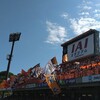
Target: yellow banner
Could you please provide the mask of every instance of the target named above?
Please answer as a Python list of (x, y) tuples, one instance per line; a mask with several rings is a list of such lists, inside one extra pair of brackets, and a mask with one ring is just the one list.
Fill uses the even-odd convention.
[(58, 94), (62, 91), (61, 90), (57, 83), (55, 79), (55, 76), (53, 75), (45, 75), (46, 79), (46, 81), (49, 87), (53, 92), (54, 94)]

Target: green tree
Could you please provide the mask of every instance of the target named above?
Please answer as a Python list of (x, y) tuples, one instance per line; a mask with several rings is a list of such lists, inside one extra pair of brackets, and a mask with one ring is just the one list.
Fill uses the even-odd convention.
[[(0, 74), (0, 83), (4, 80), (6, 80), (6, 71), (1, 71)], [(9, 72), (9, 78), (11, 75), (15, 75), (13, 73)]]

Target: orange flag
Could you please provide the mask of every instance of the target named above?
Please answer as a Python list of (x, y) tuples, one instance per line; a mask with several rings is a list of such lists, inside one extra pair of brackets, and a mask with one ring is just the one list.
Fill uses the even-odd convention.
[(22, 69), (21, 74), (25, 76), (28, 76), (28, 73)]
[(53, 92), (54, 94), (58, 94), (62, 91), (61, 90), (56, 81), (54, 75), (45, 75), (46, 79), (46, 81), (49, 87)]
[(9, 87), (9, 85), (6, 80), (3, 80), (1, 84), (0, 82), (0, 89), (5, 89)]

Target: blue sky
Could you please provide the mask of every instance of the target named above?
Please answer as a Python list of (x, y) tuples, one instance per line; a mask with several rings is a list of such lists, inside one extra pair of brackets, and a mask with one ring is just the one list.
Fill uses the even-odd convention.
[(100, 5), (99, 0), (68, 0), (19, 0), (0, 0), (0, 71), (6, 70), (7, 68), (8, 61), (6, 59), (7, 54), (9, 54), (11, 49), (11, 44), (9, 41), (9, 34), (15, 32), (20, 32), (22, 33), (19, 42), (18, 40), (15, 44), (10, 70), (12, 72), (15, 74), (20, 73), (21, 69), (25, 69), (26, 71), (31, 67), (32, 67), (38, 63), (40, 63), (41, 67), (44, 67), (51, 58), (55, 56), (57, 57), (58, 63), (61, 63), (62, 53), (62, 49), (61, 44), (74, 37), (92, 28), (92, 29), (96, 29), (100, 32)]

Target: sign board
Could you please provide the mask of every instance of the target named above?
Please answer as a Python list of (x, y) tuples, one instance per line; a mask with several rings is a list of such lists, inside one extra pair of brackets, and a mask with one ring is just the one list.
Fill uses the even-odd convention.
[(100, 74), (96, 74), (98, 75), (94, 75), (86, 76), (82, 77), (82, 81), (83, 83), (88, 82), (98, 82), (99, 81), (100, 83)]
[[(63, 48), (63, 54), (62, 58), (63, 56), (62, 61), (64, 62), (66, 61), (63, 61), (63, 57), (64, 59), (64, 60), (68, 61), (71, 61), (85, 57), (99, 54), (99, 31), (98, 31), (91, 29), (90, 30), (82, 34), (81, 34), (78, 36), (66, 42), (61, 45)], [(65, 58), (65, 55), (67, 55), (67, 60)]]
[(100, 74), (96, 75), (93, 75), (92, 77), (92, 81), (95, 82), (100, 81)]
[(82, 57), (89, 55), (94, 54), (94, 34), (92, 34), (88, 36), (81, 39), (77, 41), (72, 43), (73, 44), (68, 45), (68, 59), (69, 61), (72, 60)]

